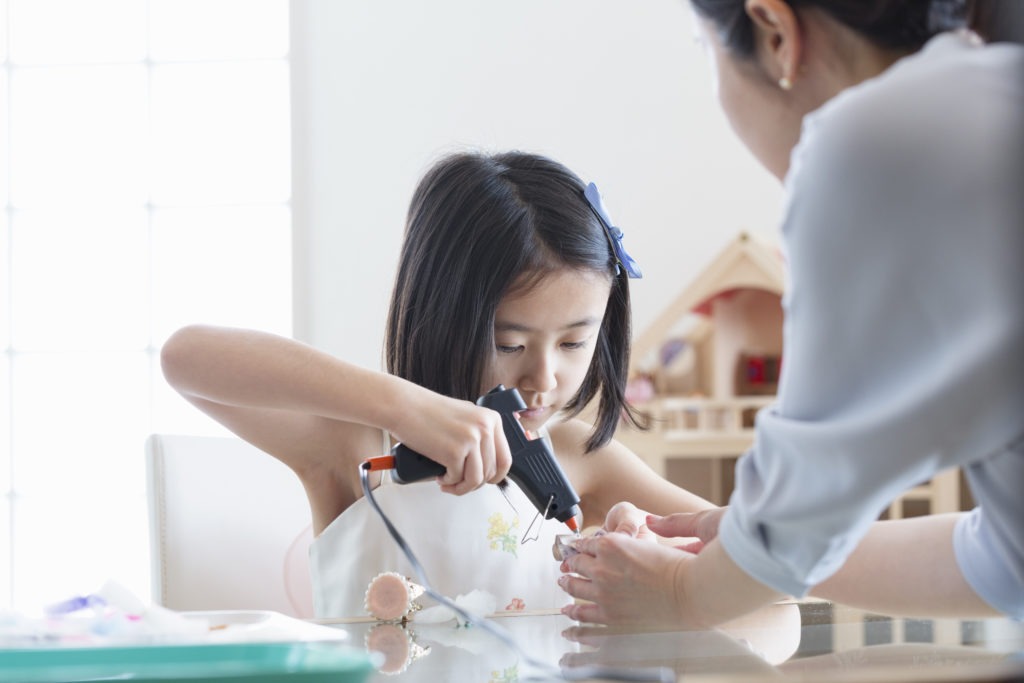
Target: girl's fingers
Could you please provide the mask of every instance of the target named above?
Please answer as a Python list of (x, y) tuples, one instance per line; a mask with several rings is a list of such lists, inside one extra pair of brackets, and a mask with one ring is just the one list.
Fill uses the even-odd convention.
[(446, 487), (453, 487), (463, 480), (464, 476), (464, 471), (465, 462), (463, 458), (458, 458), (446, 465), (446, 472), (441, 478), (442, 485)]
[(484, 473), (484, 469), (485, 465), (483, 456), (479, 449), (475, 450), (466, 458), (463, 473), (463, 481), (456, 487), (461, 489), (461, 493), (466, 493), (480, 487), (485, 482)]
[[(485, 448), (484, 454), (485, 460), (485, 473), (484, 482), (492, 484), (497, 484), (505, 478), (510, 462), (506, 463), (506, 459), (510, 461), (510, 458), (503, 458), (501, 447), (505, 440), (496, 434), (494, 438), (485, 440), (484, 444)], [(506, 444), (505, 449), (505, 454), (509, 452)]]
[(638, 534), (643, 523), (643, 520), (639, 512), (634, 506), (630, 505), (627, 508), (620, 503), (613, 507), (613, 511), (609, 513), (609, 520), (610, 524), (606, 522), (606, 527), (609, 531), (627, 534), (634, 537)]
[(512, 464), (512, 456), (503, 432), (501, 416), (495, 411), (462, 402), (455, 402), (460, 410), (451, 415), (447, 415), (442, 428), (438, 430), (440, 437), (434, 452), (445, 454), (445, 473), (438, 480), (444, 492), (462, 495), (478, 488), (485, 483), (498, 483), (505, 478)]
[(494, 455), (495, 471), (493, 477), (487, 481), (495, 484), (506, 478), (512, 464), (512, 457), (510, 448), (504, 436), (503, 432), (495, 433), (494, 446)]
[(462, 479), (449, 487), (451, 493), (458, 495), (462, 495), (478, 488), (483, 482), (483, 465), (481, 457), (478, 451), (473, 451), (462, 462)]

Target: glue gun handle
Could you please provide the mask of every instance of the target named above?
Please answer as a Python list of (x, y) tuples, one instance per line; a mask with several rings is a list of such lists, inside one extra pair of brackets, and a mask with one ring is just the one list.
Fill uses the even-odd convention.
[(554, 455), (542, 439), (536, 439), (529, 442), (527, 446), (513, 454), (513, 461), (509, 476), (527, 496), (539, 513), (546, 514), (547, 519), (554, 518), (561, 522), (566, 522), (578, 513), (579, 498)]
[[(391, 477), (396, 483), (405, 484), (443, 476), (446, 470), (442, 465), (400, 443), (391, 449), (391, 454), (394, 458), (394, 469)], [(499, 385), (477, 400), (477, 404), (494, 409), (502, 414), (504, 431), (512, 451), (526, 438), (522, 434), (522, 429), (515, 420), (515, 411), (526, 407), (516, 389), (506, 390), (503, 385)], [(510, 424), (510, 420), (519, 431), (518, 435)]]
[(522, 489), (539, 513), (566, 523), (578, 513), (579, 498), (566, 477), (556, 457), (543, 439), (531, 439), (517, 419), (516, 413), (528, 407), (516, 388), (507, 388), (500, 384), (477, 400), (478, 404), (498, 411), (502, 415), (504, 433), (512, 453), (512, 465), (508, 476)]
[(390, 450), (395, 459), (395, 468), (392, 474), (393, 480), (398, 483), (405, 484), (438, 477), (444, 475), (446, 471), (442, 465), (411, 449), (400, 443)]

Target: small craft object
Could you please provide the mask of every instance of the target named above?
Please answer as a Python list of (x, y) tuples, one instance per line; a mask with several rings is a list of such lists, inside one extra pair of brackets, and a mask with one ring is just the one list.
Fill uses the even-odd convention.
[(423, 587), (414, 583), (409, 579), (393, 571), (379, 574), (371, 580), (366, 591), (364, 602), (365, 608), (370, 615), (379, 620), (389, 622), (406, 620), (415, 612), (423, 607), (414, 601), (424, 593)]
[(564, 534), (556, 535), (552, 550), (554, 558), (558, 561), (564, 561), (579, 552), (575, 547), (575, 542), (582, 537), (595, 537), (604, 535), (606, 532), (604, 529), (596, 527), (589, 527), (583, 531), (581, 535), (573, 534)]
[(578, 553), (574, 546), (578, 537), (574, 534), (561, 534), (556, 536), (552, 550), (554, 558), (559, 562), (564, 561), (573, 555)]
[(390, 622), (378, 623), (366, 633), (365, 640), (365, 646), (368, 651), (380, 653), (385, 660), (378, 667), (379, 672), (389, 675), (396, 675), (404, 672), (409, 666), (413, 662), (429, 653), (431, 648), (421, 646), (415, 642), (414, 634), (401, 625)]

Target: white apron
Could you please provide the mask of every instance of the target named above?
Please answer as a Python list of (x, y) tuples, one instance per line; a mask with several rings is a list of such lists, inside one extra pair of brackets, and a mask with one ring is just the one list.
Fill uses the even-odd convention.
[[(568, 527), (556, 520), (540, 520), (540, 538), (523, 544), (521, 540), (537, 511), (515, 483), (510, 481), (506, 492), (515, 509), (495, 485), (486, 485), (462, 497), (443, 493), (434, 479), (400, 486), (391, 481), (389, 472), (384, 474), (381, 485), (373, 491), (374, 498), (411, 548), (435, 590), (452, 599), (478, 588), (496, 597), (497, 610), (530, 610), (560, 608), (572, 600), (557, 584), (560, 566), (551, 553), (555, 535), (569, 533)], [(319, 618), (368, 616), (363, 600), (370, 581), (381, 572), (395, 571), (420, 583), (407, 560), (368, 501), (362, 497), (342, 513), (313, 541), (309, 551), (315, 615)], [(427, 595), (417, 599), (425, 608), (435, 603)]]

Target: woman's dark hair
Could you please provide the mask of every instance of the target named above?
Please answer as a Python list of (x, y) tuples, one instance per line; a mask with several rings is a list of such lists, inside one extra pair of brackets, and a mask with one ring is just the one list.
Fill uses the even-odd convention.
[(605, 273), (614, 280), (591, 366), (580, 388), (565, 408), (575, 416), (596, 396), (600, 395), (596, 425), (586, 445), (588, 452), (610, 441), (622, 414), (637, 422), (624, 397), (630, 349), (630, 304), (627, 274), (616, 275), (616, 262), (605, 231), (583, 196), (584, 183), (563, 165), (541, 156), (518, 152), (496, 154), (460, 153), (443, 158), (424, 176), (414, 194), (407, 217), (406, 231), (387, 323), (385, 352), (388, 371), (439, 393), (460, 399), (475, 400), (495, 349), (494, 324), (497, 307), (506, 294), (530, 287), (546, 274), (565, 268)]
[(1024, 3), (1020, 0), (975, 0), (969, 10), (968, 22), (971, 28), (988, 42), (1011, 42), (1024, 43)]
[[(937, 33), (967, 26), (967, 19), (973, 12), (972, 6), (978, 0), (785, 0), (792, 8), (813, 7), (825, 11), (838, 21), (863, 35), (880, 47), (916, 51)], [(690, 0), (696, 12), (716, 26), (723, 45), (739, 56), (750, 57), (754, 51), (754, 37), (753, 24), (746, 12), (744, 0)]]

